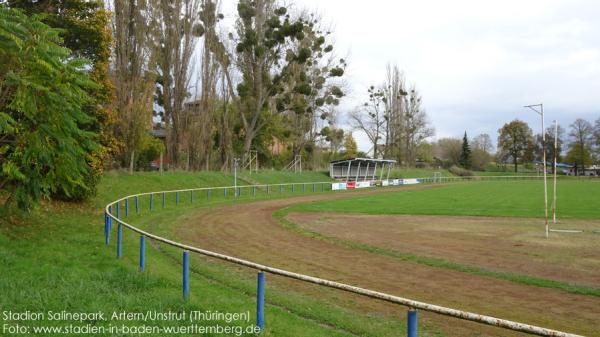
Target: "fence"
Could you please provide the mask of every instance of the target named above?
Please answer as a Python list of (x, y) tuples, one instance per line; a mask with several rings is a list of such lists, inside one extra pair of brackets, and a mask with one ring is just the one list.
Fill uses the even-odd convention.
[[(117, 223), (117, 258), (122, 258), (123, 226), (140, 235), (139, 268), (143, 273), (145, 266), (145, 244), (146, 238), (167, 244), (174, 247), (182, 249), (182, 292), (184, 298), (188, 298), (190, 293), (189, 252), (192, 252), (258, 270), (257, 281), (257, 311), (256, 324), (262, 331), (264, 327), (264, 312), (265, 272), (272, 274), (345, 291), (384, 301), (402, 305), (408, 307), (407, 318), (407, 337), (417, 337), (418, 325), (417, 310), (421, 310), (519, 332), (523, 332), (541, 336), (578, 337), (582, 336), (536, 326), (421, 302), (376, 291), (285, 270), (183, 244), (142, 230), (124, 221), (120, 216), (120, 208), (124, 206), (125, 218), (129, 213), (129, 200), (133, 200), (135, 207), (136, 213), (140, 213), (140, 197), (148, 197), (149, 212), (153, 210), (153, 200), (155, 195), (161, 196), (161, 207), (166, 208), (166, 194), (175, 194), (175, 205), (180, 204), (180, 195), (189, 193), (189, 202), (193, 204), (195, 193), (204, 192), (209, 200), (215, 191), (222, 190), (225, 198), (229, 196), (229, 191), (233, 191), (233, 198), (241, 197), (243, 190), (247, 191), (247, 195), (256, 196), (257, 192), (262, 190), (267, 195), (289, 191), (293, 193), (310, 191), (315, 192), (326, 192), (331, 191), (331, 182), (313, 182), (309, 183), (273, 184), (199, 188), (142, 193), (130, 195), (109, 203), (105, 208), (105, 243), (109, 246), (113, 220)], [(442, 182), (502, 180), (540, 179), (537, 177), (526, 176), (518, 177), (489, 177), (442, 177)], [(434, 183), (434, 178), (418, 178), (421, 183)]]

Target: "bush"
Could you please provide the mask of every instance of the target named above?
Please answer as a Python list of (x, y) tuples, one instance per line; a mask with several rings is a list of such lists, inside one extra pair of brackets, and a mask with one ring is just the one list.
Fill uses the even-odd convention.
[(463, 177), (469, 177), (473, 175), (472, 171), (453, 165), (455, 166), (450, 167), (449, 170), (452, 174)]
[(151, 162), (159, 158), (162, 151), (164, 154), (165, 148), (163, 142), (159, 139), (148, 134), (144, 134), (140, 146), (140, 152), (136, 159), (136, 167), (140, 170), (151, 170)]

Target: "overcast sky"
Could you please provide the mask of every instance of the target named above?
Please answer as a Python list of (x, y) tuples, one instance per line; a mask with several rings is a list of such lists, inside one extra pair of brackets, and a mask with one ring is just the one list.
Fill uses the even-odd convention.
[[(294, 0), (295, 7), (309, 9), (320, 13), (324, 22), (333, 26), (337, 54), (348, 57), (347, 78), (351, 91), (340, 108), (342, 115), (366, 100), (366, 88), (383, 82), (387, 62), (397, 64), (405, 73), (407, 80), (417, 86), (423, 97), (424, 106), (436, 131), (436, 137), (461, 136), (465, 130), (472, 136), (487, 132), (495, 141), (499, 127), (515, 118), (527, 121), (536, 133), (540, 130), (540, 117), (522, 106), (543, 102), (548, 124), (555, 119), (566, 128), (575, 118), (584, 118), (592, 122), (600, 117), (600, 1), (554, 0), (451, 1), (343, 0)], [(360, 150), (367, 150), (371, 146), (363, 135), (356, 134)]]

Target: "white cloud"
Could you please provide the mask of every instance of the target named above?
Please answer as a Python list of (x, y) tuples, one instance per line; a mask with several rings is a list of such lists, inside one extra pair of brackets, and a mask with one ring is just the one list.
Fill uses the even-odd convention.
[[(472, 135), (487, 131), (494, 139), (501, 125), (516, 117), (528, 121), (534, 130), (539, 130), (537, 116), (522, 108), (523, 105), (544, 102), (549, 121), (557, 118), (565, 127), (578, 116), (592, 120), (600, 117), (600, 45), (597, 40), (600, 32), (600, 3), (592, 1), (392, 1), (296, 0), (296, 6), (318, 10), (326, 21), (334, 25), (338, 51), (350, 51), (348, 74), (353, 92), (343, 106), (347, 109), (366, 100), (363, 94), (368, 86), (382, 81), (387, 62), (397, 63), (405, 72), (408, 80), (416, 83), (423, 95), (425, 105), (439, 136), (460, 136), (466, 128)], [(365, 137), (358, 137), (360, 149), (369, 149)]]
[[(494, 1), (462, 0), (449, 1), (345, 0), (292, 0), (295, 7), (316, 11), (333, 27), (337, 52), (342, 55), (349, 54), (347, 76), (351, 91), (341, 107), (346, 112), (365, 101), (368, 86), (382, 82), (387, 62), (395, 63), (404, 70), (408, 81), (415, 83), (423, 95), (425, 107), (437, 131), (437, 136), (461, 136), (465, 129), (472, 135), (485, 132), (496, 138), (498, 129), (511, 119), (519, 118), (529, 122), (534, 131), (539, 131), (539, 117), (521, 106), (540, 102), (544, 103), (548, 121), (556, 119), (566, 128), (575, 118), (582, 117), (591, 121), (600, 118), (600, 30), (600, 2), (589, 0), (516, 0)], [(355, 133), (361, 150), (367, 150), (371, 147), (365, 136)], [(235, 10), (235, 0), (224, 3), (224, 11), (229, 12)]]

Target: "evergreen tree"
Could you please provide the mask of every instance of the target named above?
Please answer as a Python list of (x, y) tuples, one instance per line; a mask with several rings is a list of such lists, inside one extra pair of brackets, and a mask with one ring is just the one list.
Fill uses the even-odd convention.
[(470, 169), (472, 165), (471, 151), (466, 131), (465, 131), (462, 144), (460, 156), (459, 163), (462, 167), (466, 169)]
[(7, 204), (14, 202), (22, 209), (27, 209), (41, 198), (60, 193), (68, 197), (76, 196), (82, 191), (91, 192), (94, 186), (87, 179), (93, 171), (89, 164), (89, 157), (98, 150), (97, 134), (86, 130), (97, 121), (84, 112), (83, 108), (94, 101), (87, 92), (97, 87), (90, 79), (86, 70), (90, 67), (86, 61), (72, 57), (69, 50), (61, 46), (60, 30), (51, 28), (41, 22), (41, 16), (28, 17), (20, 11), (0, 6), (0, 187), (9, 193)]

